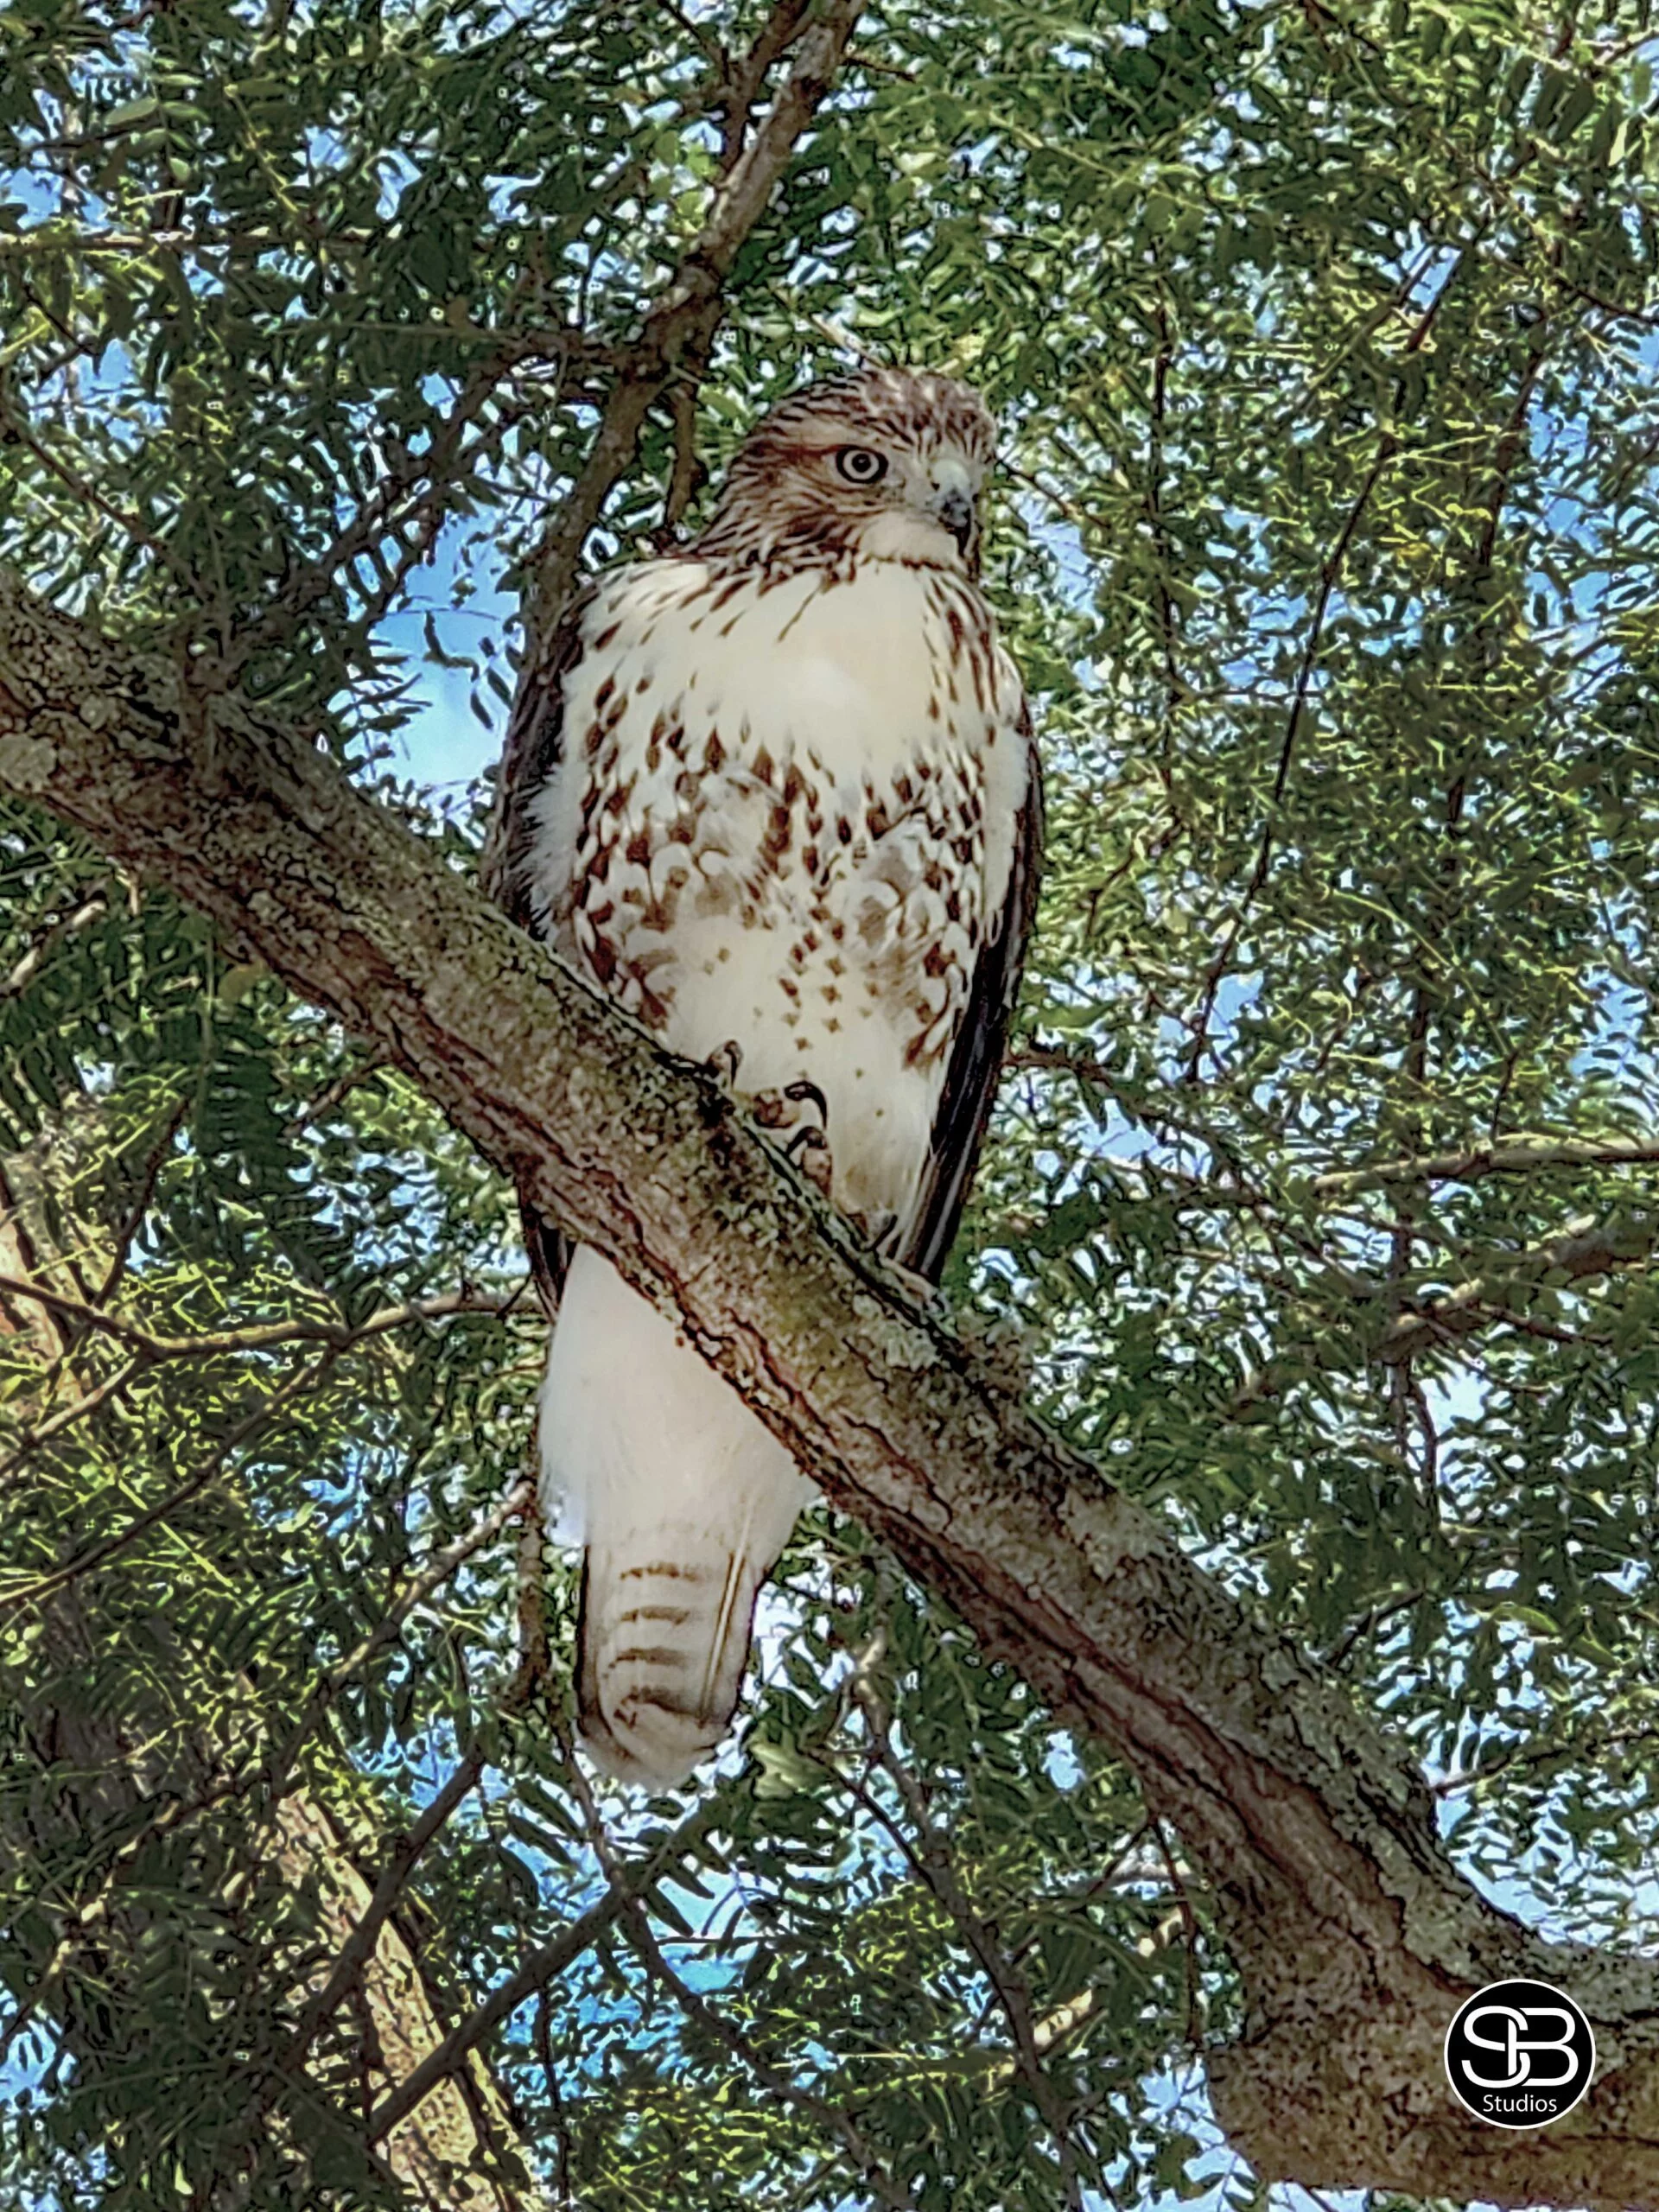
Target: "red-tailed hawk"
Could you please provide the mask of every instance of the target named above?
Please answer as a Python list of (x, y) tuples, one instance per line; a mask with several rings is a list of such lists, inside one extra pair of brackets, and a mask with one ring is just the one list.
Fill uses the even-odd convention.
[[(799, 391), (765, 417), (737, 453), (711, 525), (686, 549), (612, 573), (575, 603), (521, 689), (505, 753), (503, 880), (510, 912), (685, 1057), (721, 1059), (763, 1122), (779, 1129), (885, 1255), (936, 1279), (950, 1247), (990, 1110), (1035, 897), (1041, 842), (1039, 772), (1020, 682), (978, 586), (978, 494), (993, 453), (993, 423), (977, 396), (943, 377), (874, 369)], [(527, 1217), (528, 1236), (557, 1312), (540, 1414), (544, 1487), (585, 1541), (578, 1686), (583, 1741), (600, 1766), (662, 1787), (679, 1782), (727, 1732), (741, 1686), (756, 1597), (813, 1489), (744, 1403), (599, 1256)]]

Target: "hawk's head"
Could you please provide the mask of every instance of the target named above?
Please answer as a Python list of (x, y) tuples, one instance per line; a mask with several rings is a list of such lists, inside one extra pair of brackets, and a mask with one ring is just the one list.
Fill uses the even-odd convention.
[(995, 423), (978, 395), (944, 376), (877, 367), (804, 389), (780, 404), (756, 426), (734, 459), (715, 518), (696, 549), (703, 554), (760, 563), (805, 563), (842, 556), (899, 559), (978, 574), (978, 496), (995, 448)]

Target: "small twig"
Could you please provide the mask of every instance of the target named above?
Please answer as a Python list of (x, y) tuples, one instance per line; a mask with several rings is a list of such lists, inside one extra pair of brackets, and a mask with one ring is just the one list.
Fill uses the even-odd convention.
[(60, 1294), (39, 1282), (0, 1274), (0, 1294), (27, 1299), (127, 1344), (151, 1361), (188, 1360), (270, 1350), (296, 1343), (320, 1342), (342, 1353), (368, 1338), (418, 1323), (463, 1314), (500, 1314), (517, 1295), (485, 1292), (472, 1286), (380, 1311), (354, 1326), (342, 1322), (296, 1319), (245, 1328), (180, 1338), (157, 1336), (124, 1317), (103, 1312), (92, 1303)]
[(388, 1061), (377, 1053), (359, 1065), (343, 1071), (296, 1110), (288, 1126), (292, 1132), (298, 1133), (327, 1116), (356, 1090), (365, 1086), (388, 1068)]
[(1659, 1141), (1642, 1139), (1575, 1140), (1518, 1134), (1465, 1151), (1396, 1159), (1322, 1174), (1313, 1179), (1313, 1191), (1320, 1197), (1343, 1195), (1395, 1183), (1470, 1182), (1491, 1174), (1523, 1174), (1560, 1167), (1617, 1166), (1659, 1163)]
[[(812, 327), (838, 351), (850, 355), (866, 367), (884, 368), (892, 365), (836, 318), (811, 313), (807, 318)], [(788, 295), (779, 287), (772, 287), (773, 295), (788, 311), (794, 312), (793, 304)]]
[(924, 1792), (895, 1751), (887, 1712), (867, 1668), (858, 1668), (853, 1676), (853, 1695), (863, 1713), (875, 1758), (896, 1787), (916, 1838), (913, 1845), (889, 1823), (864, 1789), (854, 1783), (854, 1792), (895, 1836), (917, 1873), (950, 1916), (980, 1966), (1007, 2021), (1018, 2069), (1052, 2139), (1070, 2212), (1082, 2212), (1084, 2202), (1066, 2110), (1041, 2064), (1029, 1992), (1023, 1979), (1004, 1957), (959, 1883), (949, 1848), (934, 1827)]
[(119, 1873), (154, 1842), (217, 1802), (236, 1794), (243, 1785), (226, 1776), (192, 1796), (170, 1799), (156, 1814), (124, 1837), (108, 1859), (94, 1894), (76, 1910), (39, 1980), (19, 2005), (0, 2037), (0, 2065), (3, 2065), (16, 2039), (52, 1995), (78, 1950), (108, 1915)]
[[(152, 232), (85, 231), (59, 228), (42, 223), (18, 232), (0, 236), (0, 262), (57, 256), (72, 258), (85, 256), (143, 256), (164, 251), (187, 257), (197, 252), (227, 251), (241, 254), (294, 251), (296, 238), (270, 230), (160, 229)], [(343, 246), (371, 246), (384, 241), (384, 230), (328, 230), (325, 242), (331, 250)]]
[(1416, 1589), (1373, 1605), (1346, 1629), (1319, 1662), (1322, 1670), (1334, 1670), (1344, 1664), (1357, 1644), (1384, 1622), (1418, 1605), (1433, 1593), (1426, 1589)]
[[(397, 1635), (410, 1613), (497, 1535), (509, 1520), (528, 1510), (534, 1499), (534, 1485), (522, 1479), (460, 1537), (432, 1558), (397, 1594), (378, 1622), (349, 1654), (334, 1665), (315, 1682), (295, 1727), (267, 1769), (272, 1796), (281, 1795), (305, 1738), (347, 1681)], [(520, 1703), (527, 1677), (523, 1668), (506, 1701), (513, 1707)]]
[(1292, 698), (1255, 866), (1215, 957), (1206, 971), (1182, 1079), (1190, 1087), (1198, 1081), (1217, 996), (1255, 899), (1268, 880), (1274, 848), (1276, 821), (1288, 781), (1297, 741), (1303, 724), (1332, 599), (1346, 556), (1382, 471), (1400, 448), (1392, 432), (1382, 434), (1373, 462), (1344, 521), (1335, 544), (1322, 566), (1308, 630), (1293, 685)]
[(916, 84), (921, 80), (919, 73), (898, 63), (872, 54), (861, 48), (850, 49), (846, 57), (848, 67), (892, 78), (908, 84)]
[(721, 1793), (712, 1794), (638, 1866), (546, 1944), (539, 1948), (446, 2036), (442, 2043), (373, 2110), (365, 2130), (371, 2145), (381, 2140), (442, 2082), (461, 2068), (470, 2052), (532, 1996), (559, 1977), (618, 1920), (627, 1897), (644, 1894), (663, 1879), (669, 1868), (693, 1846), (706, 1829), (717, 1824), (725, 1808)]
[(98, 1387), (65, 1406), (33, 1429), (23, 1431), (14, 1452), (0, 1465), (0, 1483), (13, 1474), (33, 1452), (54, 1436), (92, 1414), (130, 1386), (149, 1363), (143, 1353), (136, 1355)]
[[(1198, 1081), (1217, 999), (1255, 899), (1266, 884), (1272, 856), (1277, 814), (1283, 800), (1324, 635), (1330, 604), (1352, 541), (1384, 468), (1402, 451), (1402, 440), (1391, 427), (1382, 429), (1371, 466), (1345, 518), (1335, 544), (1323, 564), (1306, 642), (1294, 683), (1290, 708), (1255, 867), (1218, 952), (1206, 973), (1183, 1079), (1190, 1086)], [(1450, 270), (1406, 340), (1401, 358), (1414, 358), (1427, 345), (1443, 306), (1484, 236), (1484, 226), (1459, 249)]]
[(460, 1761), (443, 1786), (407, 1833), (394, 1846), (365, 1910), (340, 1949), (327, 1980), (308, 2003), (277, 2064), (281, 2072), (299, 2073), (320, 2031), (354, 1989), (421, 1855), (476, 1784), (485, 1764), (483, 1748), (476, 1742)]
[(95, 1543), (48, 1575), (0, 1600), (0, 1618), (35, 1604), (107, 1562), (149, 1530), (165, 1522), (207, 1488), (232, 1454), (293, 1401), (317, 1385), (340, 1356), (332, 1346), (308, 1365), (296, 1371), (228, 1433), (199, 1464), (188, 1478), (156, 1504), (137, 1516), (126, 1527)]
[(132, 542), (147, 550), (193, 596), (196, 594), (196, 580), (165, 542), (156, 537), (142, 517), (127, 512), (109, 500), (97, 487), (35, 438), (28, 425), (0, 392), (0, 426), (79, 499), (113, 524)]
[(1179, 669), (1180, 635), (1175, 600), (1168, 581), (1174, 566), (1174, 552), (1164, 503), (1163, 480), (1169, 379), (1173, 352), (1167, 304), (1160, 289), (1154, 314), (1157, 337), (1150, 414), (1151, 429), (1144, 508), (1158, 563), (1154, 579), (1164, 671), (1164, 706), (1160, 773), (1166, 798), (1173, 806), (1174, 735), (1179, 709), (1190, 693)]
[(696, 45), (713, 75), (723, 79), (728, 65), (728, 56), (717, 40), (712, 35), (707, 25), (697, 23), (676, 0), (656, 0), (656, 3)]
[(1567, 1764), (1659, 1741), (1659, 1727), (1649, 1726), (1611, 1732), (1599, 1738), (1592, 1733), (1589, 1741), (1527, 1740), (1516, 1742), (1503, 1755), (1473, 1770), (1463, 1770), (1446, 1775), (1429, 1785), (1432, 1796), (1441, 1798), (1487, 1783), (1518, 1766), (1534, 1765), (1556, 1761)]
[(675, 384), (669, 396), (674, 429), (673, 463), (658, 539), (659, 549), (665, 550), (677, 540), (680, 526), (694, 497), (709, 474), (696, 454), (696, 384), (689, 378)]
[(417, 546), (428, 549), (443, 519), (444, 505), (518, 416), (546, 404), (545, 391), (527, 397), (468, 444), (467, 433), (507, 378), (531, 364), (551, 359), (563, 366), (574, 356), (588, 356), (588, 342), (578, 331), (563, 330), (494, 337), (491, 354), (473, 370), (427, 446), (417, 454), (403, 450), (393, 457), (380, 484), (322, 554), (290, 576), (270, 602), (235, 632), (211, 671), (215, 686), (226, 689), (254, 655), (285, 637), (328, 594), (339, 576), (396, 529), (415, 529)]
[(1514, 1313), (1503, 1303), (1503, 1290), (1558, 1274), (1574, 1282), (1642, 1265), (1651, 1258), (1659, 1234), (1659, 1224), (1637, 1221), (1622, 1224), (1581, 1223), (1535, 1247), (1494, 1256), (1486, 1270), (1438, 1300), (1404, 1303), (1374, 1355), (1387, 1364), (1406, 1362), (1433, 1344), (1459, 1340), (1497, 1321), (1522, 1329), (1548, 1330), (1550, 1325), (1532, 1323), (1529, 1316)]
[[(1621, 1167), (1659, 1164), (1659, 1140), (1616, 1137), (1581, 1139), (1516, 1132), (1466, 1149), (1421, 1155), (1408, 1155), (1319, 1173), (1306, 1187), (1320, 1199), (1344, 1198), (1372, 1188), (1418, 1183), (1472, 1182), (1491, 1175), (1522, 1175), (1567, 1168)], [(1004, 1065), (1009, 1068), (1061, 1073), (1107, 1091), (1129, 1118), (1141, 1122), (1141, 1101), (1108, 1065), (1085, 1053), (1030, 1043), (1009, 1052)], [(1217, 1203), (1236, 1195), (1240, 1203), (1250, 1203), (1250, 1194), (1230, 1185), (1217, 1193)], [(1133, 1163), (1151, 1173), (1176, 1173), (1137, 1158)], [(1201, 1130), (1189, 1132), (1199, 1143), (1212, 1141)], [(1168, 1127), (1186, 1130), (1188, 1126), (1170, 1116)], [(1203, 1178), (1183, 1178), (1203, 1190)]]
[(1151, 1822), (1151, 1831), (1176, 1897), (1183, 1927), (1185, 1950), (1185, 2039), (1189, 2048), (1196, 2053), (1202, 2049), (1202, 2028), (1199, 2011), (1198, 1961), (1199, 1936), (1197, 1919), (1184, 1878), (1160, 1821)]
[(569, 1784), (581, 1806), (590, 1841), (613, 1893), (620, 1897), (622, 1923), (645, 1967), (668, 1990), (685, 2013), (745, 2066), (772, 2095), (804, 2112), (837, 2139), (867, 2183), (892, 2212), (911, 2212), (912, 2196), (885, 2167), (847, 2112), (798, 2083), (771, 2063), (741, 2030), (683, 1980), (661, 1950), (636, 1890), (629, 1892), (592, 1792), (570, 1745), (565, 1744)]
[(1153, 1827), (1153, 1818), (1147, 1814), (1129, 1834), (1106, 1867), (1091, 1878), (1081, 1894), (1086, 1899), (1112, 1887), (1120, 1880), (1132, 1881), (1148, 1878), (1135, 1870), (1132, 1863), (1136, 1849)]
[(26, 989), (54, 946), (102, 918), (109, 910), (109, 889), (106, 882), (99, 882), (69, 912), (54, 916), (38, 929), (0, 986), (0, 1000), (19, 995)]
[(105, 1306), (119, 1285), (128, 1264), (132, 1242), (152, 1203), (158, 1177), (179, 1129), (191, 1107), (188, 1096), (178, 1098), (162, 1118), (141, 1169), (137, 1191), (113, 1237), (113, 1258), (92, 1302), (100, 1308)]

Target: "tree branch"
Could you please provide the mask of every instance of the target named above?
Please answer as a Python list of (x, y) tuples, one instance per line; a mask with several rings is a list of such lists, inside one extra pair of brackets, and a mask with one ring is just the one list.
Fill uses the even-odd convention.
[[(728, 166), (698, 235), (683, 254), (666, 289), (646, 316), (614, 383), (582, 472), (529, 565), (533, 582), (530, 601), (537, 630), (544, 633), (574, 587), (583, 545), (631, 459), (650, 407), (683, 356), (705, 349), (720, 319), (721, 287), (742, 245), (762, 216), (799, 139), (832, 86), (862, 9), (862, 0), (834, 0), (804, 29), (801, 0), (778, 0), (745, 60), (728, 73), (725, 120)], [(750, 111), (772, 65), (794, 42), (794, 58), (785, 80), (756, 137), (740, 152)]]
[(1044, 2070), (1029, 1991), (1018, 1971), (1003, 1955), (959, 1880), (948, 1843), (933, 1825), (925, 1793), (896, 1751), (887, 1710), (863, 1667), (855, 1668), (852, 1692), (865, 1718), (875, 1760), (893, 1783), (909, 1820), (912, 1835), (888, 1823), (865, 1789), (855, 1790), (861, 1801), (885, 1825), (923, 1883), (955, 1923), (963, 1940), (977, 1961), (1007, 2023), (1014, 2056), (1014, 2063), (1052, 2139), (1069, 2212), (1082, 2212), (1083, 2198), (1068, 2115), (1063, 2100)]
[(629, 1897), (643, 1895), (662, 1880), (707, 1828), (716, 1824), (722, 1807), (718, 1795), (709, 1796), (643, 1860), (579, 1916), (534, 1952), (407, 2075), (371, 2113), (366, 2132), (372, 2143), (380, 2142), (467, 2063), (471, 2054), (528, 1999), (564, 1973), (617, 1920)]
[(239, 1449), (297, 1398), (306, 1395), (321, 1382), (339, 1356), (331, 1347), (309, 1363), (294, 1369), (204, 1455), (188, 1477), (162, 1499), (139, 1513), (123, 1528), (85, 1548), (59, 1567), (0, 1599), (0, 1618), (37, 1605), (104, 1565), (149, 1530), (165, 1522), (205, 1491)]
[(35, 1300), (60, 1315), (125, 1343), (152, 1362), (200, 1358), (269, 1350), (297, 1342), (320, 1342), (342, 1352), (372, 1337), (459, 1314), (503, 1314), (517, 1302), (518, 1292), (495, 1294), (470, 1285), (427, 1299), (382, 1309), (358, 1324), (294, 1317), (287, 1320), (181, 1338), (157, 1336), (130, 1319), (55, 1291), (41, 1281), (0, 1274), (0, 1294)]
[(1471, 1182), (1492, 1174), (1525, 1174), (1560, 1168), (1659, 1164), (1659, 1141), (1634, 1139), (1577, 1140), (1520, 1135), (1465, 1151), (1397, 1159), (1323, 1173), (1314, 1179), (1313, 1188), (1316, 1196), (1343, 1196), (1387, 1185), (1444, 1181)]
[(582, 1807), (591, 1846), (620, 1904), (621, 1920), (641, 1964), (669, 1993), (683, 2013), (747, 2069), (779, 2102), (797, 2107), (838, 2139), (855, 2169), (889, 2212), (912, 2212), (911, 2194), (885, 2167), (848, 2113), (779, 2071), (739, 2028), (678, 1975), (657, 1941), (638, 1885), (630, 1885), (626, 1871), (616, 1857), (587, 1778), (566, 1743), (568, 1780)]
[[(248, 1786), (232, 1747), (178, 1738), (168, 1720), (144, 1701), (116, 1713), (59, 1696), (64, 1669), (83, 1666), (91, 1631), (72, 1591), (55, 1593), (41, 1609), (46, 1694), (14, 1669), (18, 1720), (41, 1759), (36, 1788), (0, 1821), (0, 1862), (34, 1864), (51, 1839), (92, 1878), (66, 1889), (49, 1944), (15, 1944), (11, 1972), (22, 1985), (8, 2037), (44, 2012), (86, 2075), (128, 2061), (135, 1980), (153, 1982), (155, 1919), (149, 1903), (135, 1900), (130, 1878), (147, 1849)], [(463, 2085), (448, 2082), (420, 2113), (409, 2116), (365, 2166), (429, 2212), (518, 2212), (533, 2199), (509, 2150), (500, 2151), (503, 2100), (476, 2058)], [(367, 1897), (324, 1806), (309, 1792), (271, 1793), (270, 1821), (257, 1847), (289, 1889), (313, 1898), (319, 1929), (345, 1942)], [(384, 1925), (363, 1964), (359, 1986), (377, 2046), (394, 2079), (440, 2033), (408, 1948), (395, 1927)], [(58, 1248), (49, 1184), (75, 1179), (73, 1146), (0, 1161), (0, 1265), (30, 1281), (50, 1269)], [(285, 2077), (271, 2120), (244, 2139), (247, 2160), (305, 2161), (326, 2141), (338, 2165), (365, 2155), (364, 2138), (321, 2080), (309, 2073)], [(29, 1300), (8, 1350), (15, 1362), (21, 1334), (32, 1341), (45, 1389), (71, 1349), (50, 1309)], [(254, 2045), (281, 2040), (282, 1961), (269, 1960), (278, 1971), (250, 1996), (249, 2029)], [(221, 2133), (221, 2184), (194, 2200), (224, 2212), (245, 2201), (238, 2144)], [(37, 1441), (69, 1418), (86, 1418), (107, 1395), (103, 1386), (35, 1428)], [(103, 1255), (99, 1232), (71, 1218), (72, 1242)], [(162, 1654), (170, 1649), (168, 1624), (157, 1616), (143, 1630)], [(142, 1363), (136, 1358), (113, 1381), (117, 1388)], [(90, 2018), (85, 2000), (89, 1982), (97, 1991)]]
[[(347, 1681), (395, 1637), (411, 1612), (454, 1574), (458, 1568), (493, 1538), (509, 1520), (531, 1515), (534, 1505), (534, 1484), (522, 1479), (457, 1540), (429, 1560), (423, 1567), (399, 1589), (374, 1627), (353, 1649), (321, 1676), (310, 1694), (302, 1715), (268, 1768), (268, 1786), (278, 1796), (284, 1789), (304, 1740)], [(522, 1667), (510, 1703), (519, 1704), (531, 1679), (530, 1667)]]
[[(1405, 1754), (1283, 1639), (1262, 1630), (1095, 1468), (1035, 1424), (827, 1211), (708, 1073), (660, 1052), (645, 1032), (510, 925), (422, 842), (302, 741), (225, 699), (197, 741), (171, 665), (113, 644), (0, 582), (0, 784), (76, 825), (128, 868), (168, 881), (287, 982), (399, 1065), (549, 1215), (605, 1254), (741, 1394), (838, 1505), (857, 1513), (1064, 1714), (1097, 1731), (1138, 1773), (1152, 1808), (1175, 1823), (1209, 1884), (1248, 1995), (1249, 2039), (1210, 2058), (1221, 2122), (1263, 2177), (1376, 2186), (1504, 2203), (1625, 2204), (1659, 2198), (1659, 1966), (1541, 1940), (1484, 1901), (1446, 1859), (1428, 1793)], [(1440, 2038), (1464, 1993), (1516, 1973), (1571, 1989), (1594, 2018), (1605, 2070), (1592, 2098), (1547, 2138), (1515, 2141), (1454, 2107), (1440, 2071)], [(377, 2135), (417, 2101), (409, 2082), (376, 2114)], [(538, 1985), (538, 1968), (493, 2012), (493, 2021)]]
[(1522, 1325), (1529, 1318), (1513, 1309), (1516, 1294), (1554, 1277), (1575, 1282), (1641, 1265), (1650, 1258), (1659, 1237), (1659, 1221), (1629, 1219), (1607, 1223), (1580, 1222), (1541, 1245), (1493, 1259), (1484, 1272), (1437, 1300), (1406, 1305), (1393, 1321), (1376, 1355), (1387, 1364), (1397, 1365), (1436, 1345), (1455, 1341), (1496, 1324)]
[(1323, 641), (1331, 602), (1351, 547), (1382, 472), (1400, 448), (1397, 438), (1390, 429), (1381, 435), (1373, 461), (1344, 519), (1333, 546), (1321, 567), (1306, 637), (1293, 684), (1290, 704), (1254, 868), (1220, 945), (1205, 975), (1182, 1079), (1188, 1086), (1198, 1084), (1210, 1039), (1210, 1027), (1219, 992), (1256, 897), (1267, 884), (1274, 849), (1276, 827)]
[[(723, 312), (722, 287), (737, 254), (763, 214), (800, 138), (831, 88), (862, 10), (863, 0), (833, 0), (805, 29), (800, 0), (777, 0), (746, 57), (734, 64), (717, 46), (710, 62), (722, 122), (722, 173), (704, 222), (630, 345), (620, 350), (612, 386), (585, 461), (555, 519), (525, 562), (524, 647), (518, 683), (519, 700), (549, 681), (542, 662), (561, 613), (575, 588), (584, 546), (632, 458), (650, 409), (677, 374), (693, 398)], [(480, 880), (490, 886), (503, 862), (504, 803), (516, 773), (518, 718), (515, 715), (498, 772), (496, 810), (486, 837)], [(789, 73), (756, 137), (744, 146), (753, 107), (772, 67), (794, 44)], [(664, 521), (670, 527), (689, 491), (677, 458)]]
[(474, 1743), (406, 1834), (396, 1840), (368, 1904), (338, 1952), (329, 1974), (308, 2001), (280, 2063), (283, 2073), (297, 2073), (303, 2066), (317, 2034), (358, 1984), (421, 1854), (477, 1783), (485, 1764), (482, 1745)]

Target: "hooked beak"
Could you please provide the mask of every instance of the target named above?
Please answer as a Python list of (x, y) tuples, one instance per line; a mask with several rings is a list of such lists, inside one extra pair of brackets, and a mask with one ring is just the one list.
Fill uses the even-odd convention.
[(976, 495), (978, 479), (956, 454), (947, 451), (934, 456), (929, 474), (929, 493), (925, 506), (931, 518), (953, 538), (969, 575), (976, 578), (979, 571), (979, 521)]
[(938, 521), (954, 539), (960, 551), (966, 556), (976, 531), (976, 511), (971, 493), (963, 486), (953, 484), (946, 486), (938, 493), (933, 503), (933, 511)]

